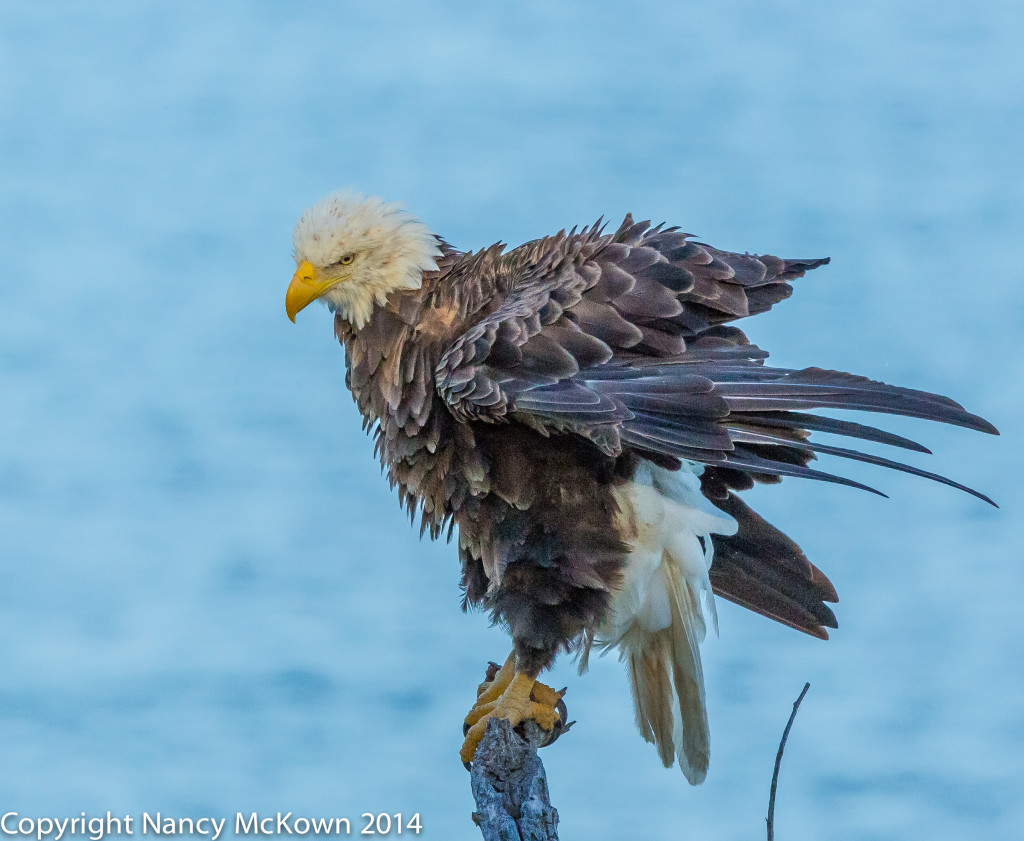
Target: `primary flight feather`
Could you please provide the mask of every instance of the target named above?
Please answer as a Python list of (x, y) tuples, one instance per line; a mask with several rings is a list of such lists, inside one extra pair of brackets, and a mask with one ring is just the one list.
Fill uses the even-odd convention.
[(813, 413), (822, 408), (913, 416), (996, 434), (994, 426), (947, 398), (821, 368), (779, 369), (730, 322), (768, 309), (791, 294), (790, 282), (828, 262), (722, 252), (678, 231), (627, 218), (613, 234), (600, 226), (564, 232), (507, 251), (501, 243), (474, 254), (457, 251), (400, 206), (353, 194), (335, 193), (306, 210), (293, 231), (296, 270), (285, 299), (289, 318), (319, 298), (334, 312), (336, 336), (345, 347), (348, 385), (373, 436), (385, 471), (407, 509), (433, 538), (457, 528), (465, 604), (483, 606), (512, 636), (514, 650), (498, 672), (492, 669), (467, 720), (462, 759), (471, 762), (488, 718), (531, 719), (556, 732), (560, 696), (536, 680), (562, 650), (579, 652), (582, 668), (592, 647), (617, 649), (630, 677), (638, 728), (668, 767), (677, 761), (691, 784), (703, 781), (709, 762), (709, 737), (700, 652), (708, 621), (715, 623), (714, 594), (822, 639), (837, 622), (827, 603), (837, 601), (835, 589), (792, 540), (757, 515), (736, 494), (755, 484), (795, 476), (873, 489), (808, 465), (820, 452), (910, 472), (988, 498), (952, 480), (885, 458), (811, 440), (810, 432), (823, 432), (925, 452), (924, 446), (874, 427)]

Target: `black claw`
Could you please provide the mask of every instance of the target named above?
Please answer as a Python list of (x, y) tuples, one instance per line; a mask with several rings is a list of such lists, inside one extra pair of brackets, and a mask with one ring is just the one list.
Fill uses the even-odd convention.
[(568, 722), (567, 708), (560, 696), (556, 704), (556, 711), (558, 712), (559, 718), (554, 727), (547, 736), (540, 747), (546, 747), (554, 743), (560, 736), (565, 734), (576, 722)]
[(471, 771), (472, 767), (472, 763), (470, 762), (463, 762), (464, 768), (469, 772)]

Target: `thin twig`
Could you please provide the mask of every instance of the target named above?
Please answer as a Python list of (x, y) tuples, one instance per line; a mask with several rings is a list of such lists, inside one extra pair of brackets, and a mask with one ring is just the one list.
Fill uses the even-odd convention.
[(778, 748), (770, 790), (770, 795), (767, 819), (767, 841), (774, 841), (774, 812), (777, 786), (779, 773), (784, 750), (799, 707), (810, 686), (808, 681), (803, 688), (793, 705), (793, 709), (785, 728)]

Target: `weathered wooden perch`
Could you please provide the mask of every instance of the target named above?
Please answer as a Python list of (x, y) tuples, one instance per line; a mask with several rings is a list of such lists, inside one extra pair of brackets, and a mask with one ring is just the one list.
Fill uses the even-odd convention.
[(558, 812), (550, 803), (545, 771), (537, 752), (547, 736), (533, 721), (526, 721), (520, 728), (525, 734), (525, 738), (517, 734), (508, 720), (493, 717), (488, 723), (471, 768), (471, 786), (477, 809), (473, 814), (473, 819), (480, 829), (485, 841), (557, 841)]

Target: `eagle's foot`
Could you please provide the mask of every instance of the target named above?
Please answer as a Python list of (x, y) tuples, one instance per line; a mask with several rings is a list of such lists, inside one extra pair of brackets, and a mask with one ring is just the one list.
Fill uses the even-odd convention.
[(476, 704), (466, 719), (469, 724), (475, 723), (477, 719), (469, 720), (478, 707), (497, 700), (505, 692), (515, 673), (514, 653), (509, 655), (505, 663), (500, 667), (494, 662), (489, 663), (485, 679), (478, 687)]
[(462, 761), (467, 764), (472, 761), (486, 728), (487, 721), (491, 718), (505, 718), (515, 726), (526, 720), (533, 720), (544, 730), (554, 733), (564, 721), (564, 704), (561, 700), (565, 690), (559, 692), (524, 674), (515, 672), (511, 659), (494, 675), (494, 679), (482, 685), (477, 703), (466, 718), (464, 726), (465, 738), (460, 754)]

